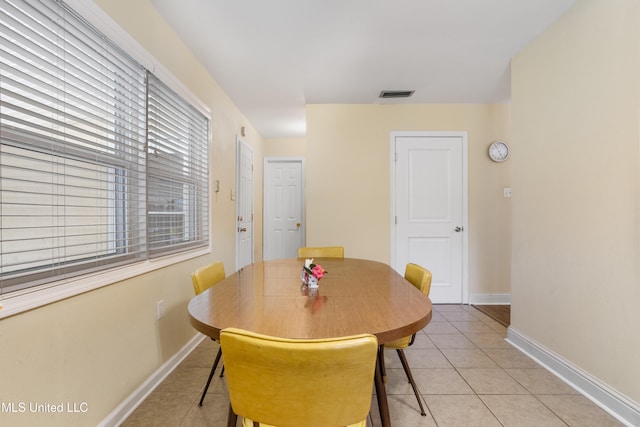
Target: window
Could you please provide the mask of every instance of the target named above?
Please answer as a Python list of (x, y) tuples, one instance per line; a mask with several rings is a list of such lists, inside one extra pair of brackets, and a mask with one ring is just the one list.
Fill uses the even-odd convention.
[(0, 16), (0, 294), (8, 294), (78, 275), (143, 260), (151, 256), (165, 254), (208, 244), (207, 158), (208, 119), (152, 75), (148, 71), (60, 1), (48, 0), (35, 1), (5, 0)]
[(208, 235), (207, 220), (208, 193), (207, 152), (208, 120), (194, 108), (184, 101), (153, 75), (149, 75), (148, 86), (148, 208), (149, 251), (153, 255), (176, 251), (186, 247), (206, 244)]

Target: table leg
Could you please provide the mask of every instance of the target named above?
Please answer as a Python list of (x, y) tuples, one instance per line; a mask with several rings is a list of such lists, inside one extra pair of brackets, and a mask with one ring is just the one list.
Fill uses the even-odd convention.
[(384, 385), (383, 375), (384, 353), (383, 355), (384, 347), (385, 346), (381, 345), (379, 347), (374, 380), (381, 421), (383, 427), (391, 427), (390, 417), (385, 384)]
[(227, 427), (235, 427), (237, 423), (237, 420), (238, 416), (234, 413), (232, 408), (230, 404), (229, 407), (229, 409), (227, 423)]

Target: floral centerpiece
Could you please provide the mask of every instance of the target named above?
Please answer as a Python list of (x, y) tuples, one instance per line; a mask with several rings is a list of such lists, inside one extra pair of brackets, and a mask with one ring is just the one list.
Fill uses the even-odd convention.
[(319, 287), (319, 281), (327, 272), (322, 266), (318, 264), (314, 264), (313, 259), (306, 259), (301, 275), (302, 282), (310, 287)]

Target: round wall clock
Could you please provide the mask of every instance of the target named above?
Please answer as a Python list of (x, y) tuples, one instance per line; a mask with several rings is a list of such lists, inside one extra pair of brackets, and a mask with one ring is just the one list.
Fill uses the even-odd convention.
[(498, 162), (503, 162), (508, 158), (509, 154), (509, 149), (508, 145), (504, 142), (500, 141), (495, 141), (490, 144), (488, 152), (489, 156), (493, 161)]

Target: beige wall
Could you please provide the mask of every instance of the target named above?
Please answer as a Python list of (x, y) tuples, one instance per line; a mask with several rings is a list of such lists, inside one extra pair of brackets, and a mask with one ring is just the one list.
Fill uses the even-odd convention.
[(512, 158), (513, 206), (512, 327), (600, 381), (636, 402), (640, 402), (640, 309), (640, 191), (639, 82), (640, 4), (635, 0), (586, 0), (579, 2), (562, 18), (516, 57), (512, 64), (512, 139), (518, 142)]
[(503, 187), (510, 186), (511, 161), (500, 164), (492, 162), (487, 155), (488, 146), (493, 140), (503, 139), (509, 143), (509, 104), (495, 105), (307, 105), (307, 208), (307, 244), (311, 246), (336, 244), (345, 246), (345, 256), (372, 259), (389, 263), (391, 258), (390, 203), (390, 133), (394, 131), (468, 131), (469, 184), (469, 294), (497, 294), (510, 292), (510, 199), (503, 199)]
[[(221, 192), (211, 194), (211, 222), (213, 241), (213, 254), (204, 256), (11, 317), (0, 320), (0, 337), (3, 347), (0, 358), (0, 393), (3, 402), (49, 403), (72, 402), (88, 402), (87, 412), (80, 414), (16, 414), (0, 413), (0, 425), (86, 426), (98, 424), (167, 360), (181, 349), (196, 333), (188, 322), (187, 303), (193, 294), (190, 273), (198, 266), (216, 259), (224, 261), (228, 273), (235, 271), (235, 202), (231, 200), (230, 192), (235, 186), (236, 135), (244, 125), (247, 132), (244, 141), (254, 149), (256, 204), (262, 201), (262, 140), (250, 124), (164, 22), (147, 0), (99, 0), (97, 3), (211, 109), (213, 132), (210, 169), (213, 179), (221, 180)], [(255, 205), (256, 260), (261, 258), (262, 206)], [(156, 302), (162, 299), (165, 303), (165, 318), (156, 321)]]
[(264, 153), (265, 157), (305, 157), (306, 153), (306, 138), (302, 137), (298, 138), (273, 138), (264, 140)]

